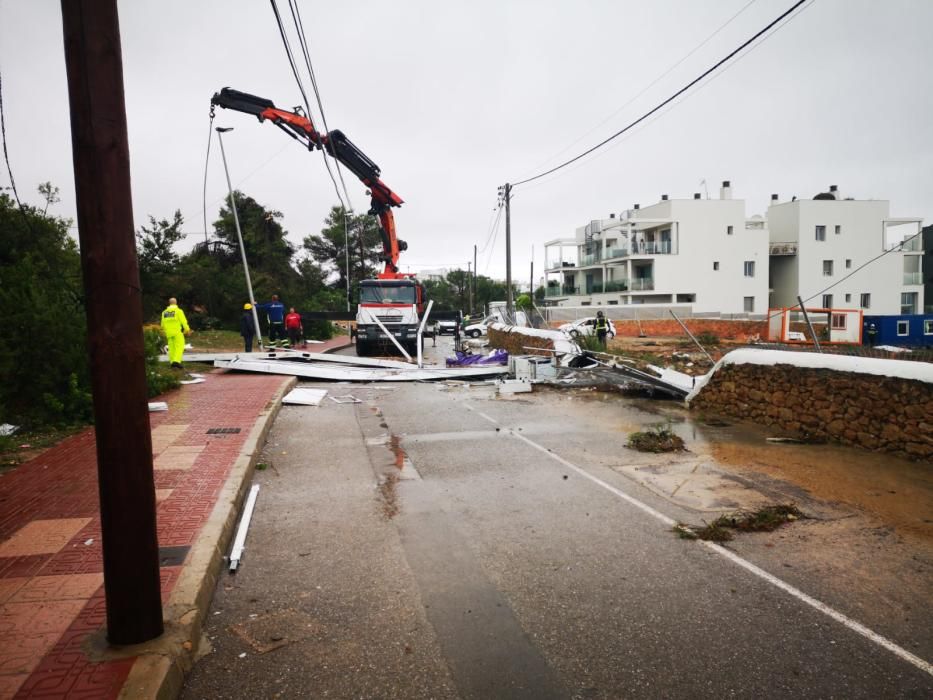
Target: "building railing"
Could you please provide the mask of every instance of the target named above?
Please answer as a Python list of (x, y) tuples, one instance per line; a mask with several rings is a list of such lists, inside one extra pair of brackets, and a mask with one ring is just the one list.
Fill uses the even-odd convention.
[(774, 256), (783, 255), (797, 255), (798, 246), (797, 242), (771, 242), (769, 245), (769, 254)]
[(628, 290), (628, 280), (612, 280), (605, 282), (595, 282), (591, 283), (586, 286), (586, 294), (594, 294), (618, 292), (623, 292)]
[(650, 291), (654, 290), (654, 278), (633, 278), (629, 280), (630, 287), (632, 291)]
[(605, 254), (605, 259), (610, 259), (615, 258), (624, 257), (628, 255), (628, 248), (624, 246), (622, 247), (618, 247), (610, 248), (606, 249)]
[(899, 250), (905, 252), (923, 252), (922, 244), (923, 242), (921, 236), (917, 235), (902, 242), (898, 247)]
[(576, 262), (567, 260), (556, 260), (554, 261), (546, 261), (545, 265), (545, 269), (551, 270), (554, 269), (568, 268), (572, 268), (576, 266)]
[(580, 288), (568, 285), (554, 285), (546, 287), (545, 294), (546, 297), (558, 297), (572, 295), (580, 295)]
[(918, 285), (923, 284), (923, 276), (921, 272), (904, 272), (903, 275), (903, 285)]
[(667, 254), (672, 254), (672, 245), (671, 241), (656, 241), (652, 242), (648, 241), (635, 240), (630, 243), (632, 255)]
[(580, 266), (586, 266), (596, 264), (602, 261), (602, 256), (598, 253), (594, 253), (592, 254), (586, 254), (580, 256)]

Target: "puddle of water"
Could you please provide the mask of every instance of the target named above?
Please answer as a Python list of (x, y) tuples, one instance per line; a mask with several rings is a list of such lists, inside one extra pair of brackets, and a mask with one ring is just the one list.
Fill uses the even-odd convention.
[(706, 451), (721, 465), (764, 474), (789, 481), (804, 489), (815, 498), (831, 502), (841, 502), (856, 506), (872, 513), (900, 531), (933, 541), (933, 471), (928, 464), (908, 461), (887, 455), (835, 444), (768, 443), (765, 438), (780, 434), (761, 426), (738, 423), (730, 426), (711, 428), (691, 419), (698, 438), (696, 449)]

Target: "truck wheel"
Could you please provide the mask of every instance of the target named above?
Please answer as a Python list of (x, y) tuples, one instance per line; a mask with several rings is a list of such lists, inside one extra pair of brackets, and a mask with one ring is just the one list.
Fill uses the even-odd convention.
[(366, 357), (372, 355), (372, 349), (371, 345), (369, 341), (365, 341), (357, 337), (356, 346), (356, 350), (357, 356), (362, 357)]

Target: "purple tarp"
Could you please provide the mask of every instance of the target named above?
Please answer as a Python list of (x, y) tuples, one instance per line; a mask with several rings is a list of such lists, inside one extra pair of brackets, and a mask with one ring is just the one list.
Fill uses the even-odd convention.
[(508, 352), (504, 350), (494, 350), (488, 355), (468, 355), (462, 352), (456, 351), (456, 358), (446, 358), (446, 367), (459, 367), (477, 365), (503, 365), (508, 363)]

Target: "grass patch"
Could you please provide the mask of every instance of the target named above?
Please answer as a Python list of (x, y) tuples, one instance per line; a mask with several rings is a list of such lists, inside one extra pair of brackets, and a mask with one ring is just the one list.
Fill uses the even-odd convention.
[(244, 343), (243, 339), (237, 331), (221, 330), (205, 330), (203, 331), (197, 331), (187, 338), (186, 341), (191, 343), (195, 350), (218, 350), (241, 351), (243, 347)]
[[(674, 529), (683, 539), (700, 539), (716, 542), (724, 542), (733, 539), (735, 531), (742, 532), (772, 532), (786, 523), (805, 517), (795, 504), (780, 504), (761, 508), (755, 511), (739, 511), (735, 513), (721, 516), (700, 528), (690, 528), (685, 525), (679, 524)], [(685, 536), (684, 531), (692, 533), (693, 537)]]
[(627, 446), (638, 451), (656, 453), (673, 452), (686, 450), (684, 441), (672, 431), (670, 424), (651, 427), (645, 431), (636, 432), (629, 435)]
[(16, 466), (37, 456), (46, 449), (53, 446), (62, 440), (84, 429), (87, 424), (76, 424), (69, 426), (48, 428), (18, 432), (8, 436), (0, 436), (0, 471)]

